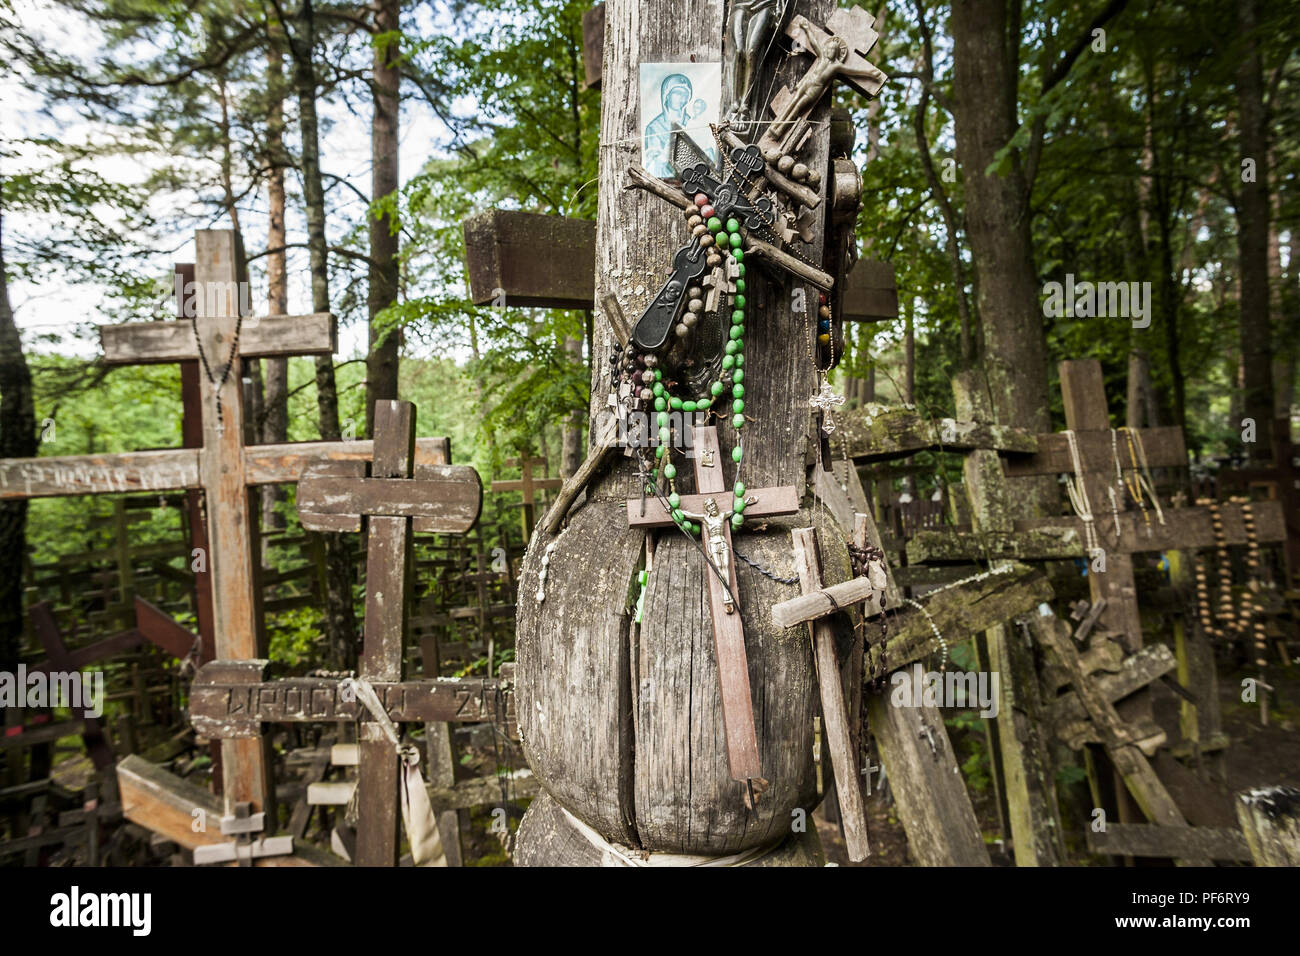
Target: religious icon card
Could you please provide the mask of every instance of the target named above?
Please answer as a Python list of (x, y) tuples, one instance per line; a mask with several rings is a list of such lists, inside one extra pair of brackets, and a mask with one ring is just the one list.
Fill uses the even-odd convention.
[(670, 152), (671, 132), (677, 128), (685, 129), (695, 143), (716, 163), (719, 157), (709, 127), (719, 121), (721, 92), (721, 63), (641, 63), (639, 75), (640, 95), (640, 127), (642, 135), (642, 166), (654, 176), (665, 179), (676, 178)]

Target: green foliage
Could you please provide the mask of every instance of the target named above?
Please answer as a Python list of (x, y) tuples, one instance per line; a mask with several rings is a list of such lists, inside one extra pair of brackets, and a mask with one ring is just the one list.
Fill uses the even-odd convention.
[(960, 765), (968, 787), (977, 792), (983, 792), (991, 785), (991, 764), (985, 743), (982, 720), (974, 710), (959, 710), (944, 719), (945, 726), (956, 732), (953, 736), (954, 746), (962, 757)]
[[(114, 453), (180, 445), (179, 371), (175, 365), (131, 366), (106, 372), (58, 355), (31, 355), (37, 425), (44, 437), (39, 447), (40, 456)], [(32, 500), (28, 516), (28, 548), (37, 564), (54, 560), (60, 555), (105, 548), (114, 541), (111, 519), (116, 496), (92, 495), (76, 498), (52, 498)], [(131, 525), (133, 540), (145, 543), (179, 540), (179, 516), (175, 509), (159, 508)]]

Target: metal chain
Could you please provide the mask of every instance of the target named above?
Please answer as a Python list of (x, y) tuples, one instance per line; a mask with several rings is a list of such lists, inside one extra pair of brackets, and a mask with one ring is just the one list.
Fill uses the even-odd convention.
[(224, 366), (219, 381), (213, 374), (203, 346), (197, 323), (197, 316), (191, 316), (191, 322), (199, 357), (206, 377), (209, 383), (214, 386), (218, 431), (224, 431), (223, 408), (220, 391), (228, 380), (237, 354), (243, 315), (237, 317), (230, 354)]
[(779, 583), (790, 585), (795, 585), (799, 583), (798, 578), (794, 577), (785, 578), (779, 576), (734, 548), (733, 545), (733, 553), (741, 560), (764, 576)]

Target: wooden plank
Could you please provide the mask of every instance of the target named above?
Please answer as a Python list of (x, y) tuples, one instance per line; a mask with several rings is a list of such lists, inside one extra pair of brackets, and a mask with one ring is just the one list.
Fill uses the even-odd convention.
[[(594, 303), (595, 221), (507, 210), (492, 209), (466, 219), (463, 225), (471, 302), (478, 305), (498, 303), (510, 307), (591, 309)], [(538, 250), (546, 250), (546, 255), (538, 255)]]
[[(1034, 620), (1034, 631), (1039, 640), (1054, 651), (1062, 665), (1071, 673), (1075, 688), (1095, 728), (1099, 731), (1107, 752), (1137, 805), (1151, 822), (1164, 826), (1186, 828), (1186, 820), (1140, 750), (1129, 741), (1134, 736), (1124, 724), (1115, 708), (1085, 673), (1077, 650), (1069, 634), (1069, 629), (1056, 619), (1045, 604)], [(1200, 855), (1180, 858), (1191, 865), (1209, 865), (1209, 860)]]
[[(798, 493), (794, 486), (780, 486), (773, 488), (754, 489), (747, 493), (747, 498), (752, 496), (759, 500), (745, 506), (746, 522), (758, 518), (797, 513), (800, 505)], [(659, 499), (648, 497), (644, 499), (629, 499), (626, 504), (628, 526), (635, 527), (672, 525), (672, 518)], [(705, 501), (718, 495), (701, 493), (681, 495), (681, 509), (697, 513), (702, 512)]]
[(1016, 566), (1011, 570), (978, 581), (925, 595), (920, 600), (929, 616), (909, 606), (889, 616), (888, 639), (884, 648), (878, 643), (868, 649), (866, 661), (866, 678), (873, 680), (938, 651), (940, 646), (931, 629), (931, 621), (950, 644), (1022, 614), (1052, 597), (1053, 593), (1046, 576), (1030, 567)]
[(1039, 526), (1027, 531), (941, 531), (919, 530), (906, 543), (905, 548), (908, 564), (953, 561), (1034, 561), (1066, 559), (1084, 554), (1085, 548), (1077, 519), (1064, 518), (1041, 520)]
[[(116, 656), (144, 642), (146, 638), (139, 631), (134, 629), (117, 633), (85, 647), (79, 648), (68, 652), (65, 668), (69, 670), (80, 670), (95, 662)], [(29, 667), (29, 672), (54, 670), (55, 666), (51, 660), (47, 659)]]
[(78, 719), (65, 721), (40, 723), (6, 728), (0, 736), (0, 750), (30, 747), (54, 742), (64, 737), (83, 734), (85, 721)]
[[(905, 545), (909, 562), (964, 561), (1009, 558), (1020, 560), (1055, 560), (1086, 556), (1082, 520), (1072, 516), (1015, 519), (1013, 533), (987, 533), (952, 531), (918, 531)], [(1166, 523), (1162, 526), (1153, 514), (1148, 525), (1139, 512), (1120, 512), (1120, 546), (1107, 552), (1108, 572), (1113, 557), (1136, 553), (1214, 547), (1216, 542), (1208, 508), (1180, 508), (1164, 510)], [(1253, 503), (1257, 526), (1257, 538), (1262, 544), (1285, 540), (1285, 519), (1280, 501), (1263, 501)], [(1226, 503), (1219, 507), (1223, 518), (1224, 543), (1236, 546), (1247, 542), (1240, 506)], [(1098, 515), (1109, 533), (1113, 527), (1113, 518), (1103, 513)]]
[[(465, 485), (443, 488), (438, 483), (412, 481), (416, 412), (413, 403), (387, 400), (374, 403), (375, 447), (370, 479), (350, 479), (359, 495), (343, 503), (343, 488), (332, 499), (326, 490), (321, 499), (329, 512), (352, 511), (351, 502), (361, 505), (368, 518), (365, 623), (360, 673), (366, 681), (400, 682), (402, 675), (402, 646), (407, 624), (411, 592), (410, 519), (395, 502), (410, 502), (417, 496), (412, 489), (436, 493), (423, 499), (420, 514), (446, 514), (436, 510)], [(358, 814), (356, 861), (361, 866), (395, 866), (399, 856), (399, 759), (383, 725), (371, 717), (362, 723), (359, 733)], [(482, 491), (474, 469), (461, 468), (471, 474), (462, 476), (472, 494), (472, 517), (465, 531), (477, 520)], [(303, 485), (312, 479), (310, 469), (299, 484), (300, 517), (307, 528)], [(356, 487), (362, 482), (370, 483), (363, 489)], [(323, 484), (337, 479), (322, 479)]]
[[(828, 744), (835, 781), (835, 788), (850, 861), (858, 862), (866, 858), (870, 851), (856, 750), (851, 735), (849, 718), (835, 645), (837, 635), (825, 619), (810, 622), (809, 626), (817, 672), (822, 709), (822, 731)], [(801, 587), (806, 595), (821, 589), (822, 572), (815, 528), (799, 528), (792, 531), (795, 564)]]
[[(208, 314), (206, 301), (201, 302), (196, 320), (204, 350), (214, 371), (228, 358), (236, 364), (235, 373), (218, 383), (201, 382), (203, 449), (200, 459), (200, 476), (205, 495), (210, 552), (208, 561), (213, 597), (213, 617), (216, 657), (237, 660), (260, 658), (263, 647), (256, 602), (258, 594), (253, 546), (254, 518), (241, 467), (230, 467), (243, 461), (243, 417), (241, 380), (234, 348), (239, 304), (226, 297), (216, 314)], [(236, 802), (249, 802), (254, 812), (271, 811), (273, 796), (266, 754), (259, 739), (222, 741), (223, 794), (228, 815), (233, 815)], [(195, 281), (201, 289), (237, 281), (241, 276), (241, 256), (235, 232), (199, 229), (196, 233)]]
[[(60, 671), (67, 675), (75, 674), (77, 670), (74, 666), (49, 605), (45, 602), (39, 602), (28, 610), (33, 629), (49, 657), (52, 670)], [(92, 717), (86, 715), (81, 733), (86, 752), (97, 770), (102, 771), (114, 763), (114, 753), (103, 732), (100, 722)], [(82, 705), (89, 704), (88, 700), (81, 700)]]
[[(1156, 644), (1144, 647), (1137, 652), (1124, 658), (1117, 673), (1104, 675), (1094, 678), (1093, 682), (1102, 697), (1113, 703), (1133, 693), (1174, 669), (1177, 663), (1172, 653), (1166, 645)], [(1087, 710), (1075, 691), (1069, 691), (1050, 702), (1044, 717), (1049, 726), (1058, 728), (1070, 721), (1084, 720), (1088, 718)]]
[[(1108, 551), (1108, 566), (1111, 555), (1117, 553), (1134, 553), (1212, 547), (1216, 546), (1209, 509), (1198, 507), (1164, 509), (1165, 524), (1161, 525), (1155, 515), (1149, 512), (1149, 525), (1138, 512), (1130, 511), (1120, 513), (1121, 536), (1118, 548)], [(1257, 540), (1262, 543), (1282, 542), (1286, 536), (1284, 510), (1281, 501), (1260, 501), (1252, 503), (1257, 529)], [(1225, 545), (1245, 545), (1247, 541), (1241, 505), (1225, 503), (1220, 505)], [(1054, 524), (1081, 530), (1081, 522), (1071, 516), (1066, 518), (1035, 518), (1016, 520), (1017, 532), (1031, 532)], [(1104, 510), (1097, 517), (1112, 540), (1113, 520)]]
[[(724, 730), (727, 742), (728, 765), (733, 780), (759, 780), (761, 771), (741, 612), (738, 607), (729, 611), (725, 605), (725, 594), (717, 574), (706, 572)], [(704, 495), (725, 500), (729, 493), (722, 472), (717, 429), (713, 426), (693, 429), (694, 465), (697, 490)], [(732, 595), (739, 595), (730, 525), (724, 521), (723, 531), (728, 551), (732, 555), (729, 565), (729, 587)]]
[[(1220, 763), (1219, 759), (1200, 752), (1221, 736), (1221, 717), (1215, 647), (1195, 616), (1175, 614), (1172, 621), (1179, 684), (1191, 694), (1193, 701), (1181, 700), (1179, 706), (1179, 729), (1182, 740), (1179, 746), (1186, 746), (1192, 753), (1195, 767), (1200, 768), (1203, 758)], [(1196, 600), (1194, 592), (1192, 554), (1175, 548), (1167, 552), (1170, 582), (1181, 604), (1186, 607)]]
[(869, 600), (874, 600), (885, 590), (876, 588), (868, 577), (860, 577), (812, 591), (772, 606), (771, 615), (773, 623), (781, 627), (789, 627), (826, 616), (838, 610)]
[[(373, 440), (355, 440), (342, 442), (320, 441), (247, 446), (244, 451), (245, 482), (250, 486), (298, 482), (305, 468), (310, 464), (322, 459), (338, 462), (348, 461), (369, 462), (373, 456)], [(417, 467), (428, 465), (446, 465), (450, 463), (449, 439), (445, 437), (416, 439), (415, 460)]]
[[(500, 804), (502, 777), (486, 776), (459, 781), (447, 786), (431, 786), (429, 791), (431, 804), (435, 813), (441, 814), (483, 806)], [(508, 787), (514, 799), (526, 800), (537, 796), (541, 790), (539, 780), (526, 768), (509, 775)]]
[(1152, 857), (1168, 859), (1197, 857), (1226, 862), (1249, 862), (1251, 857), (1246, 839), (1240, 830), (1214, 827), (1192, 827), (1180, 828), (1141, 824), (1108, 823), (1105, 830), (1094, 832), (1090, 827), (1085, 830), (1089, 852), (1119, 856)]
[(909, 456), (923, 450), (966, 451), (979, 448), (1030, 455), (1038, 449), (1040, 439), (1026, 430), (980, 421), (967, 421), (950, 418), (934, 419), (911, 409), (881, 406), (873, 403), (863, 408), (851, 409), (837, 415), (837, 424), (848, 444), (850, 457), (857, 463), (871, 463)]
[(894, 264), (880, 260), (862, 259), (846, 273), (840, 310), (845, 321), (875, 322), (895, 319), (899, 316), (898, 295)]
[(345, 806), (351, 799), (357, 785), (355, 780), (343, 781), (317, 781), (309, 784), (307, 790), (307, 805), (312, 806)]
[[(299, 316), (277, 315), (245, 318), (240, 330), (239, 351), (242, 356), (265, 358), (313, 354), (332, 355), (337, 349), (336, 321), (331, 313), (315, 313)], [(196, 359), (198, 355), (193, 325), (188, 321), (162, 321), (99, 326), (104, 365), (164, 364)]]
[[(996, 745), (994, 774), (1006, 803), (1006, 817), (1017, 866), (1058, 866), (1065, 860), (1056, 790), (1048, 761), (1048, 741), (1042, 732), (1042, 708), (1032, 646), (1028, 646), (1017, 632), (1000, 622), (983, 632), (988, 669), (1000, 675), (997, 715), (988, 726), (990, 742)], [(979, 448), (970, 450), (963, 462), (963, 484), (970, 506), (972, 524), (976, 533), (1005, 532), (1012, 528), (1012, 501), (996, 450)], [(993, 408), (986, 378), (980, 370), (962, 372), (952, 380), (956, 413), (967, 420), (992, 421)]]
[[(117, 764), (117, 778), (123, 815), (129, 820), (191, 851), (197, 847), (229, 842), (232, 838), (220, 832), (221, 802), (209, 792), (150, 763), (138, 755), (130, 755)], [(289, 866), (340, 865), (343, 861), (308, 844), (296, 844), (293, 856), (258, 859), (254, 866)]]
[[(482, 503), (482, 488), (477, 471), (469, 466), (427, 466), (419, 480), (406, 479), (341, 477), (323, 473), (315, 466), (309, 466), (298, 485), (299, 518), (306, 530), (360, 531), (362, 516), (416, 518), (416, 530), (425, 533), (465, 533), (477, 523)], [(344, 519), (350, 524), (346, 529), (338, 526)]]
[[(1064, 433), (1037, 434), (1037, 452), (1029, 456), (1013, 456), (1006, 459), (1004, 469), (1008, 476), (1050, 475), (1074, 472), (1067, 438)], [(1149, 468), (1186, 468), (1188, 463), (1181, 428), (1172, 426), (1141, 429), (1140, 433)], [(1108, 474), (1113, 475), (1114, 448), (1118, 448), (1121, 465), (1126, 471), (1132, 467), (1126, 440), (1122, 432), (1116, 436), (1117, 445), (1113, 446), (1108, 421), (1100, 426), (1100, 431), (1076, 430), (1076, 436), (1081, 460), (1110, 463)]]
[[(889, 693), (881, 692), (869, 696), (869, 722), (894, 794), (898, 814), (906, 832), (909, 850), (921, 866), (990, 866), (990, 860), (941, 713), (937, 708), (891, 706)], [(922, 687), (914, 682), (911, 700), (922, 701)], [(907, 673), (905, 679), (915, 681), (917, 675)]]
[[(479, 306), (497, 302), (508, 307), (591, 309), (594, 303), (596, 262), (595, 249), (596, 225), (593, 221), (494, 208), (469, 218), (463, 224), (471, 301)], [(861, 259), (845, 278), (841, 310), (845, 321), (881, 321), (898, 316), (898, 296), (892, 263)], [(548, 257), (537, 257), (537, 249), (548, 249)]]
[(583, 13), (582, 20), (583, 46), (583, 62), (586, 88), (600, 88), (603, 65), (604, 35), (605, 29), (605, 7), (603, 2), (595, 5)]
[[(1108, 494), (1115, 479), (1110, 444), (1109, 414), (1100, 362), (1094, 359), (1060, 362), (1059, 369), (1067, 429), (1074, 430), (1076, 441), (1102, 438), (1106, 443), (1102, 454), (1098, 455), (1090, 448), (1086, 453), (1080, 446), (1081, 476), (1092, 511), (1099, 523), (1106, 510)], [(1105, 551), (1105, 573), (1090, 573), (1087, 578), (1091, 600), (1106, 599), (1099, 626), (1121, 636), (1127, 649), (1133, 652), (1142, 646), (1141, 623), (1137, 605), (1131, 553), (1107, 547)], [(1150, 712), (1149, 701), (1138, 701), (1137, 705), (1146, 717)]]
[(1275, 786), (1239, 792), (1233, 802), (1252, 858), (1257, 866), (1300, 866), (1300, 789), (1288, 786)]
[(199, 453), (193, 450), (171, 450), (0, 460), (0, 499), (28, 498), (90, 494), (148, 492), (199, 487)]
[(196, 648), (197, 636), (180, 625), (172, 617), (137, 595), (134, 600), (136, 619), (136, 628), (139, 635), (178, 659), (183, 660)]

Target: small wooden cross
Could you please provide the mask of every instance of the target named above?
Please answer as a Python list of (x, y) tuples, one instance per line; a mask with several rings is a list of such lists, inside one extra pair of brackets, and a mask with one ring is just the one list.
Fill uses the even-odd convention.
[[(706, 574), (709, 592), (715, 653), (717, 663), (729, 768), (732, 779), (745, 782), (761, 780), (761, 772), (741, 614), (727, 611), (728, 589), (733, 598), (739, 595), (729, 522), (723, 522), (723, 534), (732, 559), (729, 563), (729, 580), (726, 587), (711, 567)], [(681, 510), (701, 513), (711, 498), (724, 513), (731, 495), (723, 478), (716, 425), (693, 428), (694, 468), (697, 493), (681, 496)], [(794, 486), (781, 487), (752, 489), (747, 492), (745, 516), (749, 518), (796, 513), (800, 505)], [(658, 499), (638, 499), (627, 501), (628, 522), (630, 527), (672, 527), (675, 523)]]
[[(411, 531), (463, 534), (477, 522), (481, 505), (481, 486), (476, 472), (468, 466), (424, 465), (415, 462), (415, 407), (407, 402), (383, 401), (376, 403), (374, 458), (368, 477), (364, 462), (319, 461), (306, 469), (299, 483), (299, 517), (305, 529), (323, 531), (359, 531), (365, 521), (367, 534), (367, 587), (364, 643), (359, 676), (373, 686), (391, 722), (417, 723), (494, 719), (492, 708), (502, 684), (494, 681), (402, 681), (402, 650), (410, 604)], [(322, 721), (362, 717), (357, 795), (359, 819), (356, 854), (357, 865), (395, 865), (397, 861), (400, 764), (394, 746), (380, 725), (336, 679), (264, 681), (265, 660), (216, 661), (200, 670), (191, 696), (191, 717), (199, 734), (226, 739), (257, 734), (264, 721)]]
[[(854, 742), (837, 653), (835, 632), (824, 615), (809, 622), (822, 708), (822, 730), (829, 745), (848, 854), (854, 863), (863, 859), (870, 853)], [(821, 564), (815, 528), (802, 528), (792, 531), (795, 562), (802, 591), (806, 594), (821, 591)]]
[(519, 467), (521, 471), (521, 478), (516, 480), (492, 481), (490, 491), (497, 493), (517, 491), (522, 492), (522, 524), (525, 542), (530, 541), (533, 532), (536, 499), (534, 493), (538, 490), (559, 489), (564, 482), (559, 478), (533, 478), (533, 467), (540, 467), (544, 475), (548, 461), (543, 457), (525, 457), (518, 459), (508, 459), (503, 463), (507, 467)]
[(785, 30), (786, 35), (806, 51), (814, 54), (814, 61), (793, 89), (783, 88), (773, 97), (771, 107), (775, 116), (758, 145), (766, 152), (772, 149), (788, 154), (799, 148), (808, 130), (804, 117), (821, 99), (831, 82), (838, 79), (866, 97), (875, 96), (888, 78), (884, 73), (864, 58), (880, 36), (873, 28), (873, 17), (860, 7), (838, 10), (827, 19), (828, 31), (814, 24), (802, 15), (794, 15)]

